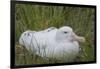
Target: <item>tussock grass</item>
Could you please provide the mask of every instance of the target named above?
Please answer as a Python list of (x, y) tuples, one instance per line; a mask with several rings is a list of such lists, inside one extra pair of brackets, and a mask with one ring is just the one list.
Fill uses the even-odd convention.
[(37, 31), (45, 29), (49, 27), (56, 27), (58, 28), (62, 26), (71, 26), (76, 33), (77, 34), (85, 37), (86, 38), (86, 42), (85, 43), (81, 43), (80, 45), (82, 49), (82, 51), (80, 55), (79, 54), (80, 60), (77, 62), (86, 61), (94, 61), (94, 48), (95, 50), (94, 41), (94, 29), (95, 9), (91, 8), (87, 8), (73, 7), (57, 6), (53, 6), (37, 5), (20, 4), (16, 4), (15, 9), (16, 10), (15, 13), (15, 22), (16, 28), (15, 26), (16, 35), (15, 33), (16, 41), (15, 39), (16, 43), (16, 52), (15, 57), (16, 65), (34, 64), (43, 64), (54, 63), (58, 63), (62, 62), (63, 64), (63, 61), (57, 61), (52, 59), (48, 60), (42, 58), (38, 56), (33, 53), (28, 52), (27, 50), (18, 44), (18, 41), (21, 34), (22, 33), (27, 30), (33, 30)]

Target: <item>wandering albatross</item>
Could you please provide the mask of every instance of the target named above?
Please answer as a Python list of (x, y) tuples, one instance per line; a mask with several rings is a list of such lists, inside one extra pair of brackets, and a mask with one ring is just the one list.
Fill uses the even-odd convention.
[(61, 59), (61, 61), (64, 57), (66, 61), (69, 61), (74, 59), (78, 54), (80, 50), (79, 42), (85, 42), (85, 38), (80, 36), (76, 35), (71, 27), (67, 26), (62, 26), (64, 27), (61, 27), (58, 29), (54, 27), (49, 28), (45, 30), (39, 31), (26, 31), (22, 33), (20, 38), (19, 40), (19, 44), (25, 46), (27, 50), (34, 52), (35, 54), (44, 58), (52, 58)]

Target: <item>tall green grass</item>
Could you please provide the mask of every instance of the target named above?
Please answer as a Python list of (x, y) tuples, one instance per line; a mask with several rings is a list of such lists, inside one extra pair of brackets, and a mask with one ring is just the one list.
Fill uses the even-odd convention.
[[(53, 6), (49, 5), (51, 6), (43, 5), (36, 5), (32, 4), (34, 5), (24, 4), (16, 4), (15, 9), (15, 22), (16, 28), (15, 26), (16, 35), (15, 33), (16, 41), (15, 39), (16, 43), (16, 46), (20, 45), (18, 43), (18, 41), (20, 36), (23, 32), (27, 30), (31, 30), (36, 31), (45, 29), (54, 26), (52, 27), (56, 27), (58, 28), (62, 26), (68, 26), (72, 27), (76, 34), (83, 36), (86, 38), (86, 42), (85, 43), (81, 43), (80, 45), (83, 50), (83, 51), (80, 56), (80, 62), (83, 61), (94, 61), (94, 47), (95, 49), (94, 42), (94, 29), (95, 9), (91, 8), (81, 7), (83, 8), (79, 7), (73, 7), (57, 6)], [(39, 64), (50, 63), (54, 63), (58, 61), (53, 62), (54, 60), (51, 62), (47, 60), (45, 60), (39, 57), (34, 56), (33, 53), (31, 56), (30, 54), (27, 50), (23, 56), (16, 53), (16, 58), (15, 60), (17, 65), (24, 64)], [(16, 52), (18, 52), (18, 49), (16, 49)], [(19, 52), (22, 53), (23, 55), (23, 52)], [(60, 60), (59, 62), (61, 62)], [(37, 58), (34, 58), (35, 57)]]

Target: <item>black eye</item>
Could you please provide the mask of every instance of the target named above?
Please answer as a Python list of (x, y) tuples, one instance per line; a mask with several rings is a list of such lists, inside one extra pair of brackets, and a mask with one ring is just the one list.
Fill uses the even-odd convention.
[(69, 32), (64, 32), (66, 34)]

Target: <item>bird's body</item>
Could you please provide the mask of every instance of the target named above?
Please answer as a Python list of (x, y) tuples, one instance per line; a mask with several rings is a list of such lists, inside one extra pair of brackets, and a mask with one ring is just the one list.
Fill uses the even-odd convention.
[[(69, 27), (63, 27), (59, 29), (55, 28), (52, 29), (52, 28), (47, 29), (43, 31), (33, 32), (27, 31), (22, 34), (19, 41), (20, 44), (23, 45), (29, 50), (31, 49), (32, 51), (33, 52), (39, 56), (43, 57), (47, 58), (45, 57), (52, 58), (61, 59), (66, 58), (66, 61), (71, 60), (75, 58), (79, 52), (79, 44), (77, 40), (77, 39), (81, 40), (82, 39), (75, 35), (75, 34), (73, 34), (72, 28), (71, 30)], [(74, 35), (76, 39), (74, 41)]]

